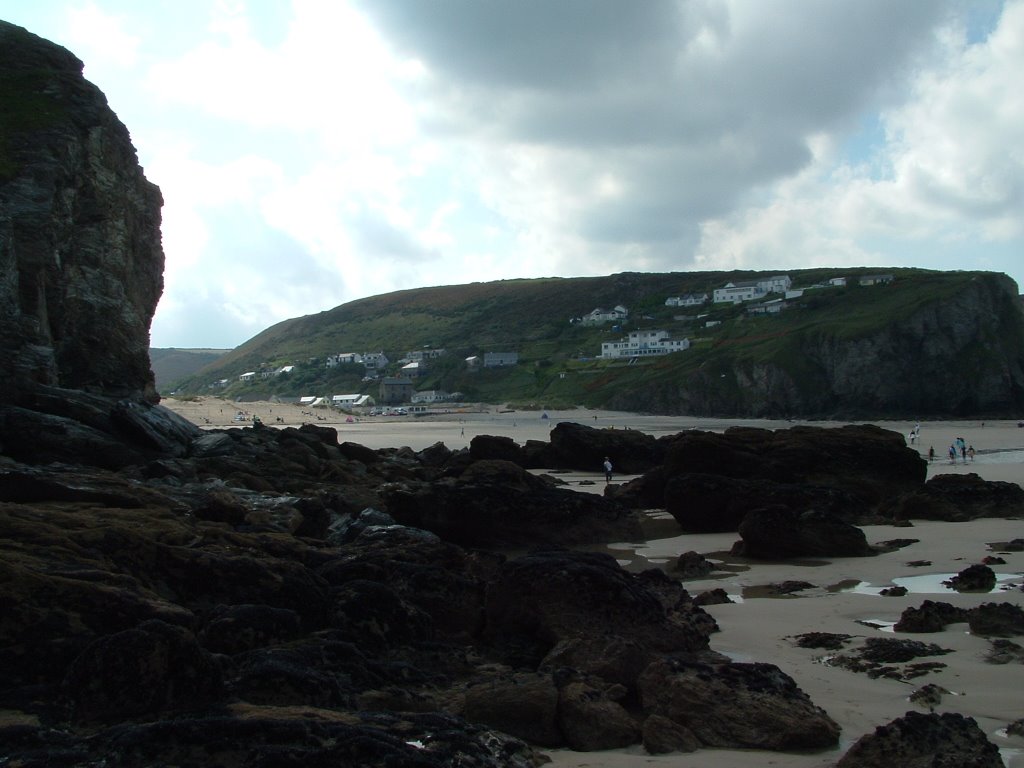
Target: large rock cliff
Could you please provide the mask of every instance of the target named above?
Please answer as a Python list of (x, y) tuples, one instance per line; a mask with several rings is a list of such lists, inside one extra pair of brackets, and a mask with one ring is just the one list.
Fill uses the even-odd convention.
[(762, 417), (877, 418), (881, 417), (984, 416), (1015, 417), (1024, 407), (1024, 319), (1016, 282), (1004, 275), (986, 272), (962, 283), (955, 292), (936, 292), (881, 323), (873, 323), (862, 333), (818, 329), (809, 324), (780, 338), (773, 353), (759, 359), (743, 358), (723, 350), (715, 363), (686, 374), (671, 383), (659, 382), (622, 392), (609, 403), (611, 408), (668, 413)]
[(161, 191), (144, 177), (127, 130), (110, 109), (103, 94), (82, 76), (83, 63), (68, 51), (9, 23), (0, 22), (0, 235), (0, 347), (5, 353), (6, 370), (0, 380), (0, 422), (3, 452), (39, 460), (50, 458), (49, 451), (19, 447), (19, 436), (31, 435), (35, 442), (67, 447), (68, 436), (76, 443), (74, 454), (99, 446), (109, 462), (112, 449), (127, 439), (130, 447), (167, 452), (166, 433), (188, 429), (149, 407), (158, 400), (149, 361), (149, 326), (162, 290), (163, 256), (160, 233)]

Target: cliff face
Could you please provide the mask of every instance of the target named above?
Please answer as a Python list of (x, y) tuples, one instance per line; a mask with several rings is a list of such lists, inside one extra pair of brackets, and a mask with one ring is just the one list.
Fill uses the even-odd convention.
[(0, 379), (0, 453), (28, 462), (76, 461), (115, 467), (146, 458), (183, 454), (196, 428), (159, 406), (148, 354), (149, 327), (162, 289), (163, 255), (160, 236), (161, 192), (144, 178), (127, 130), (110, 109), (102, 92), (82, 78), (82, 62), (64, 49), (15, 26), (0, 21), (0, 350), (7, 365)]
[(1016, 284), (1007, 276), (991, 273), (971, 280), (952, 295), (938, 296), (876, 330), (856, 338), (805, 330), (788, 337), (786, 346), (769, 361), (753, 363), (723, 356), (710, 371), (702, 368), (669, 385), (663, 383), (622, 393), (609, 404), (614, 408), (667, 413), (764, 417), (875, 418), (882, 417), (971, 416), (1016, 417), (1024, 411), (1024, 320)]
[(162, 290), (163, 255), (159, 230), (162, 199), (158, 188), (144, 178), (126, 128), (109, 108), (102, 92), (82, 78), (83, 63), (64, 49), (15, 26), (0, 21), (0, 233), (0, 343), (8, 356), (8, 369), (0, 380), (0, 402), (30, 403), (40, 384), (106, 395), (156, 398), (148, 354), (149, 326)]

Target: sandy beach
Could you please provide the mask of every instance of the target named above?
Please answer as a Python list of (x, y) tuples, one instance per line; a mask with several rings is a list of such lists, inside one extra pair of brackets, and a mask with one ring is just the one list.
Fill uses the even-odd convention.
[[(895, 637), (891, 627), (905, 608), (918, 606), (928, 598), (967, 608), (994, 601), (1024, 605), (1024, 552), (998, 552), (1006, 564), (992, 566), (1001, 581), (992, 593), (958, 593), (943, 586), (942, 580), (998, 551), (989, 545), (1024, 537), (1024, 520), (988, 519), (966, 523), (915, 522), (912, 527), (865, 526), (869, 543), (914, 538), (916, 543), (876, 557), (752, 563), (728, 555), (737, 534), (681, 534), (675, 521), (663, 514), (651, 514), (645, 541), (615, 543), (606, 548), (629, 570), (668, 566), (681, 552), (697, 551), (721, 567), (708, 579), (684, 582), (691, 594), (722, 587), (735, 602), (707, 607), (722, 630), (712, 637), (712, 648), (737, 660), (775, 663), (843, 728), (839, 749), (811, 755), (731, 750), (702, 750), (692, 754), (648, 755), (640, 748), (598, 753), (548, 752), (557, 768), (637, 768), (641, 766), (822, 768), (833, 765), (847, 748), (861, 736), (911, 710), (927, 711), (907, 698), (916, 689), (931, 682), (949, 691), (935, 709), (970, 715), (1000, 749), (1007, 768), (1024, 768), (1024, 738), (1006, 736), (1005, 726), (1023, 716), (1024, 663), (994, 664), (986, 661), (991, 641), (968, 633), (966, 624), (949, 625), (942, 633), (898, 636), (938, 645), (952, 653), (913, 661), (938, 661), (945, 666), (913, 679), (874, 678), (823, 662), (837, 652), (798, 647), (792, 637), (812, 630), (852, 636), (842, 653), (854, 652), (868, 637)], [(576, 421), (598, 427), (638, 429), (658, 436), (692, 428), (719, 431), (733, 425), (783, 428), (799, 424), (838, 427), (838, 422), (739, 420), (649, 416), (602, 411), (511, 412), (498, 408), (465, 410), (437, 416), (369, 417), (347, 422), (344, 414), (318, 413), (296, 406), (266, 403), (235, 404), (215, 399), (182, 402), (167, 398), (163, 404), (203, 427), (249, 426), (233, 420), (238, 409), (257, 416), (268, 426), (295, 425), (308, 422), (337, 427), (340, 439), (376, 448), (408, 446), (418, 450), (440, 441), (453, 449), (467, 446), (475, 434), (506, 435), (517, 441), (544, 440), (558, 421)], [(1024, 430), (1014, 421), (947, 421), (922, 424), (914, 447), (925, 456), (933, 446), (938, 457), (929, 466), (929, 475), (974, 472), (987, 479), (1024, 483)], [(602, 493), (605, 480), (597, 467), (594, 472), (560, 475), (583, 491)], [(957, 436), (976, 448), (974, 461), (951, 463), (945, 451)], [(765, 585), (802, 580), (814, 586), (790, 595), (771, 597)], [(910, 422), (873, 422), (907, 436), (916, 424)], [(908, 587), (903, 597), (880, 596), (880, 589), (896, 584)]]

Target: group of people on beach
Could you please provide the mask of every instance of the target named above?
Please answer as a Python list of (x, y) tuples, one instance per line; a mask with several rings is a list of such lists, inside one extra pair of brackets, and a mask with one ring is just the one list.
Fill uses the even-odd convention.
[(948, 452), (951, 464), (955, 464), (957, 460), (958, 455), (962, 458), (963, 464), (974, 460), (975, 452), (973, 445), (968, 446), (963, 437), (956, 437), (949, 447)]

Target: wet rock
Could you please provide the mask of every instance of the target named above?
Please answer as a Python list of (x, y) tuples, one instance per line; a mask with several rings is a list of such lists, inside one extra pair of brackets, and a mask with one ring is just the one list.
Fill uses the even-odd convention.
[(890, 768), (895, 765), (906, 766), (928, 765), (937, 768), (957, 768), (961, 766), (971, 766), (977, 768), (1002, 768), (1003, 764), (997, 746), (989, 741), (973, 719), (956, 713), (930, 714), (907, 712), (903, 717), (875, 729), (874, 733), (861, 737), (837, 764), (837, 768)]
[(909, 699), (912, 703), (932, 711), (941, 704), (943, 696), (950, 693), (947, 689), (935, 684), (927, 684), (912, 692)]
[(642, 735), (643, 746), (648, 753), (655, 755), (676, 752), (689, 753), (700, 749), (701, 743), (689, 729), (667, 717), (657, 714), (652, 714), (646, 718), (643, 724)]
[(700, 554), (694, 551), (688, 551), (679, 555), (675, 563), (675, 570), (680, 579), (686, 580), (691, 579), (700, 579), (712, 573), (715, 569), (715, 565)]
[(706, 664), (659, 660), (645, 670), (640, 682), (644, 708), (650, 712), (670, 719), (690, 731), (704, 746), (777, 750), (824, 749), (838, 744), (839, 727), (824, 711), (814, 705), (792, 679), (773, 665), (729, 663)]
[(1007, 542), (995, 542), (988, 545), (993, 551), (1012, 552), (1017, 552), (1024, 551), (1024, 538), (1016, 538)]
[(1024, 608), (1014, 604), (1006, 602), (1002, 603), (985, 603), (968, 611), (967, 620), (972, 633), (987, 637), (1004, 637), (1024, 635)]
[(822, 513), (811, 511), (800, 514), (782, 506), (756, 508), (745, 516), (739, 527), (739, 532), (742, 540), (734, 550), (734, 554), (766, 559), (781, 559), (791, 557), (820, 556), (864, 556), (872, 553), (864, 534), (859, 528)]
[(893, 597), (901, 597), (907, 595), (908, 591), (906, 587), (899, 586), (890, 587), (881, 589), (879, 594), (882, 596)]
[(996, 565), (1005, 565), (1007, 561), (1004, 558), (996, 556), (987, 556), (982, 559), (982, 563), (987, 566)]
[(593, 751), (624, 748), (641, 740), (641, 728), (622, 705), (608, 696), (606, 691), (598, 689), (581, 681), (572, 681), (562, 687), (559, 693), (558, 720), (560, 729), (569, 748), (578, 751)]
[(593, 494), (582, 494), (552, 486), (509, 461), (488, 460), (474, 462), (458, 477), (388, 490), (385, 495), (387, 511), (401, 524), (433, 531), (447, 541), (469, 547), (508, 547), (546, 543), (572, 544), (637, 538), (642, 534), (635, 514), (615, 503)]
[(1024, 648), (1019, 644), (1009, 640), (1000, 638), (991, 641), (991, 647), (987, 655), (985, 660), (989, 663), (1001, 665), (1011, 663), (1017, 663), (1024, 664)]
[(301, 631), (301, 619), (295, 611), (263, 605), (242, 604), (233, 606), (219, 605), (211, 611), (198, 635), (198, 639), (202, 647), (214, 653), (233, 655), (297, 638)]
[(926, 600), (917, 608), (910, 607), (904, 610), (894, 628), (898, 632), (922, 633), (935, 632), (940, 632), (949, 624), (967, 621), (967, 611), (944, 602)]
[[(490, 641), (505, 649), (507, 657), (535, 667), (561, 640), (615, 636), (638, 643), (647, 652), (681, 652), (702, 650), (708, 647), (708, 633), (691, 625), (687, 618), (690, 609), (685, 604), (678, 608), (665, 606), (657, 593), (620, 567), (611, 556), (599, 553), (552, 550), (535, 552), (500, 565), (488, 588), (485, 634)], [(680, 598), (686, 591), (677, 586), (676, 591)]]
[(896, 638), (868, 638), (858, 654), (867, 661), (883, 663), (900, 663), (909, 661), (915, 658), (940, 655), (951, 653), (951, 649), (944, 649), (934, 644)]
[(182, 628), (154, 620), (142, 623), (136, 628), (99, 638), (83, 650), (69, 668), (62, 689), (69, 702), (72, 720), (76, 722), (113, 722), (175, 711), (202, 708), (220, 695), (222, 686), (220, 670), (212, 656), (202, 650), (191, 633)]
[(894, 519), (917, 519), (951, 521), (964, 521), (988, 517), (1008, 517), (1024, 514), (1024, 491), (1017, 483), (983, 480), (976, 473), (936, 475), (923, 485), (898, 497), (885, 510)]
[(550, 675), (524, 673), (484, 682), (472, 686), (465, 692), (464, 715), (470, 722), (488, 726), (509, 734), (537, 746), (553, 748), (566, 745), (558, 724), (559, 692)]
[(722, 587), (702, 592), (694, 597), (694, 604), (700, 606), (724, 604), (730, 604), (734, 602)]
[(818, 632), (810, 632), (795, 636), (798, 646), (802, 648), (810, 648), (832, 650), (837, 650), (841, 648), (851, 639), (850, 635), (834, 633)]
[(509, 436), (476, 435), (471, 439), (469, 452), (472, 461), (491, 460), (499, 460), (511, 462), (524, 467), (524, 462), (521, 447)]
[(664, 447), (653, 436), (636, 430), (624, 429), (597, 429), (574, 422), (559, 422), (550, 432), (550, 446), (547, 456), (548, 466), (597, 472), (601, 470), (605, 456), (610, 457), (616, 473), (637, 474), (644, 472), (660, 464), (664, 455)]
[(970, 566), (943, 583), (958, 592), (989, 592), (994, 588), (996, 581), (995, 575), (991, 568), (986, 565), (976, 564)]

